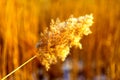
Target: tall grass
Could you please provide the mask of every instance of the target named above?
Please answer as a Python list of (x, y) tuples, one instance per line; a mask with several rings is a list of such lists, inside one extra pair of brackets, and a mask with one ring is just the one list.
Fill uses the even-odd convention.
[[(94, 24), (92, 28), (92, 32), (93, 32), (89, 37), (85, 37), (85, 38), (82, 42), (83, 46), (83, 50), (78, 51), (80, 50), (73, 49), (73, 51), (70, 51), (75, 55), (72, 55), (74, 64), (76, 65), (76, 61), (78, 61), (80, 57), (84, 60), (85, 64), (85, 69), (88, 78), (92, 78), (92, 77), (97, 74), (92, 70), (92, 63), (95, 63), (95, 68), (98, 75), (102, 66), (106, 69), (106, 74), (111, 78), (115, 80), (116, 80), (120, 79), (119, 74), (120, 76), (120, 62), (119, 64), (120, 56), (120, 36), (119, 38), (120, 30), (120, 16), (119, 14), (120, 10), (119, 5), (120, 1), (118, 0), (102, 0), (98, 1), (94, 0), (45, 0), (28, 0), (30, 1), (24, 0), (1, 0), (0, 3), (0, 78), (1, 78), (13, 70), (34, 55), (32, 51), (30, 50), (34, 49), (34, 47), (36, 43), (39, 39), (39, 33), (44, 30), (45, 27), (49, 26), (49, 23), (51, 18), (56, 19), (58, 16), (61, 20), (65, 20), (67, 18), (72, 14), (76, 17), (83, 15), (87, 13), (93, 13), (95, 19), (94, 20)], [(9, 80), (13, 78), (17, 80), (30, 80), (33, 78), (28, 75), (28, 74), (33, 72), (32, 68), (36, 66), (37, 65), (33, 66), (31, 65), (35, 63), (29, 63), (18, 71), (13, 75), (9, 77)], [(75, 68), (73, 68), (73, 73), (74, 73), (73, 77), (78, 74), (76, 73), (79, 71)]]

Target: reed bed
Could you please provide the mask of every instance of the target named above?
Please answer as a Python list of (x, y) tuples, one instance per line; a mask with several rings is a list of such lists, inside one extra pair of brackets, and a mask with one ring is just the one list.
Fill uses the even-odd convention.
[[(118, 0), (103, 0), (99, 1), (93, 0), (75, 0), (77, 1), (71, 0), (28, 0), (30, 1), (24, 0), (1, 0), (0, 3), (0, 79), (15, 69), (27, 60), (34, 56), (34, 52), (35, 46), (39, 39), (40, 34), (46, 27), (51, 28), (49, 27), (48, 27), (51, 19), (55, 20), (58, 16), (62, 22), (63, 21), (67, 19), (72, 14), (76, 17), (87, 14), (93, 13), (94, 17), (94, 23), (92, 27), (91, 28), (92, 34), (84, 38), (81, 42), (83, 46), (83, 49), (81, 50), (74, 48), (69, 52), (71, 52), (70, 56), (72, 57), (73, 67), (73, 69), (71, 73), (71, 80), (75, 80), (76, 76), (78, 72), (77, 64), (76, 63), (81, 59), (84, 61), (85, 65), (84, 64), (84, 69), (88, 79), (90, 79), (95, 76), (93, 75), (100, 74), (101, 72), (101, 68), (105, 68), (105, 74), (110, 78), (113, 80), (119, 80), (120, 78), (120, 62), (119, 64), (120, 56), (119, 57), (120, 49), (120, 36), (119, 38), (120, 30), (120, 16), (119, 14), (120, 10), (119, 5), (120, 1)], [(37, 71), (37, 65), (40, 64), (38, 60), (36, 58), (34, 61), (29, 63), (26, 65), (9, 77), (6, 79), (25, 80), (32, 80), (32, 74), (36, 69)], [(58, 70), (58, 67), (54, 67), (54, 70), (52, 67), (48, 74), (51, 75), (52, 73), (54, 77), (55, 77)], [(29, 75), (31, 72), (31, 76)], [(55, 64), (58, 65), (60, 64)], [(94, 68), (93, 66), (94, 63)]]

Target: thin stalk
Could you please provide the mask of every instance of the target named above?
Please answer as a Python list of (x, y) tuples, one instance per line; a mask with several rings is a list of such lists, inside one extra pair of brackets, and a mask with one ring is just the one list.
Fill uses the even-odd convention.
[(31, 61), (38, 56), (36, 55), (34, 56), (21, 65), (11, 72), (0, 80), (4, 80), (8, 77), (14, 73), (22, 67)]

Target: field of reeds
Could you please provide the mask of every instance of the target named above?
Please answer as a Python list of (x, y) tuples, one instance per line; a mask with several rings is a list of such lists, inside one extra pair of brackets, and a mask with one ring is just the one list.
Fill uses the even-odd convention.
[[(40, 38), (40, 33), (43, 32), (46, 27), (50, 28), (49, 27), (51, 19), (55, 19), (58, 18), (63, 21), (67, 19), (71, 15), (75, 15), (73, 16), (77, 17), (92, 13), (94, 18), (94, 22), (91, 28), (92, 34), (83, 37), (81, 41), (83, 47), (82, 51), (77, 48), (73, 47), (70, 52), (68, 59), (70, 59), (72, 65), (72, 69), (69, 71), (70, 75), (70, 79), (68, 80), (78, 80), (77, 78), (79, 75), (80, 71), (79, 62), (82, 61), (84, 65), (82, 69), (86, 78), (86, 80), (93, 80), (94, 77), (103, 74), (107, 77), (107, 80), (119, 80), (120, 78), (120, 44), (120, 0), (1, 0), (0, 3), (0, 79), (1, 79), (6, 75), (15, 69), (23, 63), (35, 55), (34, 50), (36, 49), (36, 45)], [(59, 62), (55, 65), (51, 65), (49, 71), (46, 71), (37, 58), (36, 58), (17, 71), (6, 79), (7, 80), (43, 80), (39, 77), (40, 71), (45, 75), (47, 80), (65, 80), (61, 78), (64, 76), (64, 72), (62, 68), (62, 66), (64, 62)]]

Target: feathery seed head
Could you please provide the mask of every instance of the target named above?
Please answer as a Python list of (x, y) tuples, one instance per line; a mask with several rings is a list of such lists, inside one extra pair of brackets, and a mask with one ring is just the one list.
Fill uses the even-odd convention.
[(87, 35), (91, 33), (90, 27), (93, 23), (93, 18), (92, 14), (89, 15), (81, 16), (77, 18), (74, 18), (73, 16), (66, 20), (67, 21), (61, 22), (58, 18), (56, 21), (52, 20), (51, 19), (50, 30), (47, 29), (41, 34), (40, 39), (40, 44), (38, 48), (38, 55), (40, 56), (38, 56), (41, 63), (41, 64), (45, 66), (47, 70), (48, 70), (51, 64), (55, 64), (57, 61), (59, 59), (63, 61), (64, 61), (66, 57), (69, 53), (70, 49), (72, 46), (76, 46), (80, 48), (81, 50), (82, 46), (82, 43), (81, 45), (80, 41), (83, 35)]

